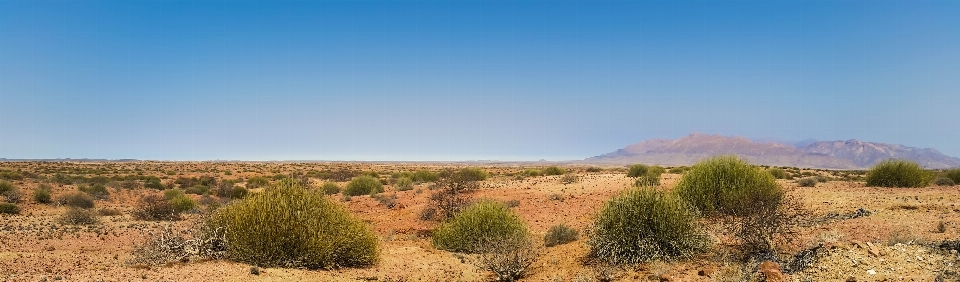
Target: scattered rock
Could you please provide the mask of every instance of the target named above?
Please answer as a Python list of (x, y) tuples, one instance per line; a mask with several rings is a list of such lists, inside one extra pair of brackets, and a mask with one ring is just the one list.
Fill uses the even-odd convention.
[(701, 269), (698, 271), (698, 275), (701, 276), (712, 277), (715, 271), (711, 268), (703, 268), (705, 269)]
[(849, 282), (856, 282), (858, 281), (854, 276), (850, 276), (844, 281)]
[(870, 270), (867, 270), (867, 273), (870, 275), (875, 275), (878, 273), (874, 270), (872, 269), (868, 269)]

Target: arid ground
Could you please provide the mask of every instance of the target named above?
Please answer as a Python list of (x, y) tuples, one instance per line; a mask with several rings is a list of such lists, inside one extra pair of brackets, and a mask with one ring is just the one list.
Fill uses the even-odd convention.
[[(412, 190), (396, 191), (391, 179), (394, 173), (423, 170), (438, 171), (465, 167), (458, 164), (141, 162), (74, 163), (68, 162), (0, 162), (5, 177), (20, 191), (19, 214), (0, 214), (0, 281), (436, 281), (485, 281), (491, 276), (476, 265), (475, 257), (434, 249), (429, 237), (437, 222), (420, 219), (420, 214), (430, 201), (430, 183), (417, 183)], [(33, 191), (42, 183), (52, 186), (52, 199), (77, 190), (77, 184), (59, 184), (53, 179), (68, 176), (72, 183), (82, 183), (98, 175), (110, 178), (129, 175), (156, 176), (167, 186), (179, 178), (211, 176), (219, 180), (295, 174), (310, 175), (310, 182), (317, 187), (328, 181), (329, 174), (309, 174), (313, 172), (375, 172), (386, 184), (386, 194), (396, 194), (396, 205), (390, 208), (369, 196), (356, 196), (346, 201), (341, 194), (329, 195), (367, 222), (379, 236), (383, 250), (379, 262), (370, 268), (325, 270), (261, 268), (259, 275), (251, 274), (251, 265), (222, 260), (188, 260), (157, 266), (130, 264), (133, 248), (166, 230), (188, 235), (211, 209), (210, 198), (222, 205), (229, 201), (214, 196), (188, 195), (203, 204), (177, 221), (142, 221), (131, 216), (141, 197), (162, 192), (144, 187), (140, 181), (132, 188), (125, 188), (110, 179), (108, 198), (95, 201), (94, 211), (108, 210), (95, 224), (79, 225), (63, 223), (61, 217), (68, 207), (34, 202)], [(849, 173), (845, 179), (836, 171), (803, 170), (831, 179), (814, 187), (798, 187), (796, 180), (778, 180), (788, 193), (801, 199), (812, 220), (798, 229), (796, 241), (780, 246), (781, 255), (788, 257), (817, 246), (823, 246), (820, 253), (800, 271), (786, 274), (786, 281), (949, 281), (957, 279), (958, 252), (940, 246), (942, 242), (960, 238), (960, 186), (934, 186), (923, 188), (868, 188)], [(528, 224), (530, 231), (541, 238), (552, 225), (566, 224), (580, 230), (580, 239), (571, 243), (545, 248), (524, 281), (598, 281), (599, 272), (612, 273), (616, 281), (734, 281), (760, 278), (753, 264), (732, 259), (730, 247), (721, 239), (709, 251), (693, 259), (614, 268), (590, 264), (587, 240), (592, 220), (605, 201), (633, 184), (633, 179), (626, 177), (626, 167), (617, 166), (598, 167), (562, 165), (567, 175), (577, 175), (577, 182), (563, 184), (560, 176), (523, 176), (522, 171), (546, 167), (532, 164), (480, 165), (490, 176), (471, 197), (520, 202), (513, 209)], [(665, 173), (659, 189), (670, 190), (682, 174)]]

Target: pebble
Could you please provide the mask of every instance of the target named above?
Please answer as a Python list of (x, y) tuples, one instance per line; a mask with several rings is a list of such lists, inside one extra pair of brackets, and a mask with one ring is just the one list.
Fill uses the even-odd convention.
[(868, 269), (870, 270), (867, 270), (867, 273), (870, 275), (875, 275), (878, 273), (874, 270), (872, 269)]

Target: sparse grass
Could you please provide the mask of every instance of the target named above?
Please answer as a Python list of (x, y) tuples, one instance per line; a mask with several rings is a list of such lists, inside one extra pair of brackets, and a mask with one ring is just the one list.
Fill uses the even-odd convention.
[(19, 214), (20, 210), (20, 209), (16, 204), (10, 203), (4, 203), (0, 202), (0, 214)]
[(343, 192), (347, 195), (352, 196), (367, 195), (371, 195), (383, 192), (384, 190), (383, 185), (378, 179), (368, 175), (364, 175), (355, 178), (347, 185)]
[(648, 188), (633, 188), (623, 192), (606, 203), (595, 219), (593, 230), (589, 235), (588, 245), (591, 247), (590, 256), (616, 264), (635, 264), (657, 259), (666, 260), (688, 258), (704, 250), (708, 245), (708, 239), (697, 223), (699, 217), (698, 213), (683, 201), (665, 193)]
[(913, 233), (912, 229), (908, 227), (904, 227), (895, 229), (891, 232), (887, 238), (886, 245), (893, 246), (897, 244), (915, 244), (924, 243), (920, 237)]
[(879, 163), (869, 170), (866, 176), (866, 185), (876, 187), (895, 187), (899, 188), (918, 187), (924, 187), (930, 184), (934, 177), (933, 173), (925, 170), (918, 164), (914, 162), (906, 160), (888, 160)]
[(418, 183), (429, 182), (437, 181), (439, 179), (439, 175), (436, 173), (430, 171), (424, 170), (419, 170), (415, 172), (411, 178), (413, 181)]
[(522, 237), (492, 238), (481, 245), (478, 266), (495, 274), (496, 281), (515, 281), (526, 276), (529, 267), (536, 261), (540, 254), (539, 250), (533, 244), (530, 239), (524, 236)]
[(518, 207), (520, 205), (520, 201), (516, 199), (512, 199), (504, 202), (505, 205), (510, 208)]
[(527, 235), (527, 228), (521, 219), (502, 203), (492, 200), (484, 199), (476, 202), (459, 213), (449, 221), (442, 224), (434, 231), (432, 239), (433, 245), (440, 249), (456, 252), (476, 253), (480, 251), (481, 243), (518, 238)]
[(311, 269), (327, 269), (341, 267), (371, 266), (378, 260), (380, 249), (376, 235), (363, 221), (349, 213), (344, 207), (330, 200), (318, 191), (309, 191), (303, 188), (296, 181), (282, 180), (277, 186), (232, 203), (216, 211), (207, 222), (208, 230), (224, 230), (228, 258), (241, 262), (263, 266), (301, 267)]
[(579, 232), (576, 229), (563, 224), (559, 224), (551, 227), (547, 232), (544, 238), (544, 244), (546, 247), (550, 247), (564, 244), (578, 240), (579, 236)]
[(4, 198), (5, 202), (11, 203), (15, 203), (19, 202), (20, 197), (19, 189), (11, 183), (4, 180), (0, 180), (0, 197)]
[(732, 215), (736, 216), (747, 215), (755, 211), (752, 207), (761, 202), (779, 202), (783, 195), (781, 188), (772, 175), (734, 156), (720, 156), (701, 161), (692, 167), (681, 179), (673, 190), (678, 197), (690, 204), (705, 215)]
[(397, 202), (397, 195), (394, 193), (389, 194), (380, 193), (382, 194), (377, 194), (370, 196), (379, 202), (382, 205), (390, 209), (394, 208), (398, 203)]
[(561, 184), (571, 184), (576, 183), (580, 181), (580, 177), (578, 175), (574, 174), (570, 173), (572, 174), (567, 174), (563, 175), (560, 179)]

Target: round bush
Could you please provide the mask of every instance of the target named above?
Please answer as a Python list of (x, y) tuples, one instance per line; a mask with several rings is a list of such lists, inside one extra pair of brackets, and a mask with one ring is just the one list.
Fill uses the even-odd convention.
[(630, 166), (627, 173), (627, 176), (633, 178), (640, 177), (646, 174), (650, 167), (646, 165), (642, 164), (635, 164), (631, 166)]
[(246, 188), (238, 186), (235, 186), (231, 191), (231, 195), (230, 195), (232, 199), (239, 199), (244, 198), (248, 194), (248, 190)]
[(410, 178), (402, 177), (397, 180), (397, 181), (395, 185), (397, 191), (405, 191), (412, 190), (413, 188), (413, 182)]
[(412, 180), (419, 183), (426, 182), (431, 182), (435, 181), (439, 179), (439, 175), (430, 171), (424, 170), (418, 170), (420, 171), (416, 171), (413, 175)]
[(734, 156), (721, 156), (704, 160), (694, 165), (689, 171), (684, 174), (673, 191), (681, 199), (685, 201), (706, 215), (724, 214), (729, 215), (747, 215), (755, 211), (752, 207), (762, 202), (770, 203), (779, 202), (783, 195), (781, 188), (772, 175)]
[(365, 175), (354, 178), (346, 187), (344, 191), (345, 194), (351, 196), (356, 196), (369, 194), (371, 195), (383, 192), (384, 190), (383, 185), (377, 178), (370, 176)]
[(33, 196), (33, 200), (38, 203), (44, 204), (48, 204), (52, 202), (50, 187), (46, 185), (40, 185), (34, 192)]
[(955, 183), (960, 183), (960, 168), (956, 168), (958, 169), (951, 169), (944, 172), (943, 176), (951, 180)]
[(551, 226), (544, 238), (544, 243), (546, 247), (550, 247), (558, 245), (564, 244), (575, 241), (579, 238), (579, 232), (575, 229), (563, 224)]
[(803, 178), (798, 180), (797, 183), (799, 187), (815, 187), (818, 182), (819, 182), (818, 178), (814, 177), (805, 177)]
[(767, 171), (775, 178), (778, 179), (787, 179), (788, 177), (788, 173), (784, 170), (780, 168), (772, 168)]
[(94, 207), (94, 199), (90, 196), (84, 193), (78, 192), (75, 192), (59, 197), (56, 201), (57, 204), (80, 208), (88, 209)]
[(562, 175), (566, 172), (561, 168), (556, 166), (551, 166), (544, 169), (543, 168), (543, 173), (549, 176), (550, 175)]
[(866, 179), (866, 185), (876, 187), (924, 187), (930, 184), (934, 177), (933, 173), (926, 171), (918, 164), (914, 162), (906, 160), (889, 160), (878, 163), (867, 172)]
[(469, 168), (464, 168), (456, 172), (452, 176), (455, 178), (466, 181), (482, 181), (488, 179), (488, 173), (483, 170), (479, 168), (473, 167), (467, 167)]
[(433, 245), (439, 249), (457, 252), (476, 253), (480, 248), (479, 244), (492, 240), (508, 239), (526, 236), (527, 230), (522, 220), (501, 202), (487, 199), (482, 199), (461, 211), (449, 221), (442, 224), (434, 231), (432, 239)]
[(10, 203), (6, 203), (0, 202), (0, 214), (19, 214), (20, 210), (20, 209), (16, 204)]
[(4, 180), (0, 180), (0, 194), (3, 194), (7, 192), (15, 190), (16, 188), (13, 184), (9, 182)]
[(595, 219), (593, 232), (589, 234), (588, 244), (591, 248), (591, 256), (617, 264), (625, 263), (634, 264), (654, 260), (668, 260), (686, 258), (705, 250), (709, 243), (708, 238), (698, 225), (699, 214), (695, 210), (683, 201), (668, 194), (647, 188), (634, 188), (624, 192), (607, 202)]
[(326, 182), (321, 188), (324, 194), (329, 195), (340, 193), (340, 188), (336, 183), (330, 182)]
[(84, 185), (78, 186), (78, 190), (87, 194), (96, 199), (104, 200), (108, 198), (110, 194), (105, 185), (101, 184), (95, 184), (90, 186)]
[(941, 177), (937, 179), (934, 184), (938, 186), (951, 186), (955, 185), (955, 183), (952, 179), (944, 177)]
[(311, 269), (323, 269), (372, 265), (378, 260), (380, 250), (375, 233), (360, 219), (353, 216), (347, 210), (318, 191), (304, 189), (297, 181), (283, 180), (274, 187), (233, 202), (215, 212), (207, 222), (208, 230), (224, 230), (228, 258), (238, 261), (261, 266), (301, 267)]

